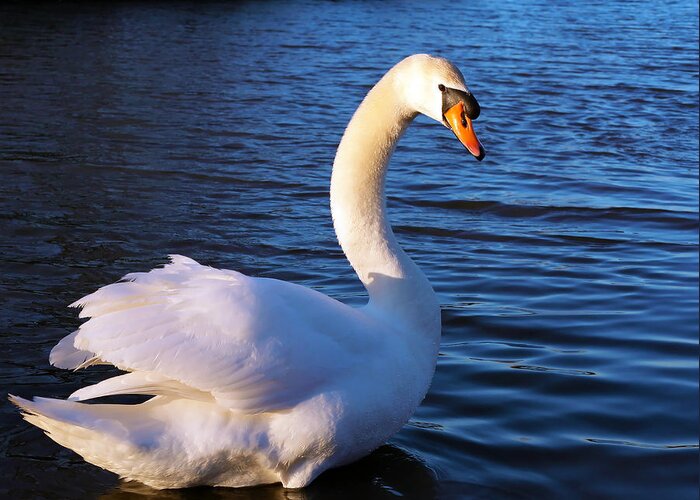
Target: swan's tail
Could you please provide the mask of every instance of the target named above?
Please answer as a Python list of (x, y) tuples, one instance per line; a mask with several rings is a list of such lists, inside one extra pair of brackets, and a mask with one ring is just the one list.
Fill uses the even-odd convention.
[(139, 481), (155, 488), (179, 488), (201, 485), (244, 486), (281, 481), (271, 464), (257, 452), (256, 438), (266, 445), (263, 424), (258, 424), (255, 416), (236, 415), (214, 403), (167, 396), (157, 396), (143, 403), (132, 405), (110, 404), (86, 404), (81, 402), (37, 397), (32, 401), (9, 394), (10, 401), (19, 407), (25, 420), (41, 429), (57, 443), (76, 452), (88, 462), (118, 474), (122, 478)]
[(9, 400), (19, 407), (25, 420), (41, 429), (55, 442), (76, 452), (89, 462), (116, 473), (122, 477), (130, 479), (140, 475), (139, 465), (144, 457), (144, 448), (137, 443), (138, 434), (143, 434), (148, 428), (153, 426), (153, 420), (144, 416), (144, 411), (137, 405), (91, 405), (70, 401), (38, 397), (31, 401), (9, 394)]

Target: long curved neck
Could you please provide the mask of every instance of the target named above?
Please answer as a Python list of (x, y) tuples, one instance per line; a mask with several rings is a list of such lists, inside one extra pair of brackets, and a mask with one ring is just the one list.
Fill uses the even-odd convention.
[(390, 158), (399, 139), (417, 113), (401, 102), (395, 87), (394, 76), (390, 70), (371, 90), (355, 113), (346, 130), (337, 151), (331, 181), (331, 209), (336, 233), (342, 249), (369, 294), (369, 306), (418, 328), (435, 330), (436, 321), (439, 329), (439, 307), (432, 288), (422, 272), (398, 245), (387, 217), (384, 189), (386, 173)]

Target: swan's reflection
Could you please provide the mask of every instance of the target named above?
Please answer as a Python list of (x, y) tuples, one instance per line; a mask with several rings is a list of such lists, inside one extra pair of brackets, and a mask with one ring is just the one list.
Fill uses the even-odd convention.
[(280, 484), (242, 489), (206, 487), (177, 490), (156, 490), (135, 482), (123, 482), (113, 490), (99, 497), (103, 500), (126, 500), (140, 497), (163, 500), (225, 499), (292, 500), (394, 498), (401, 495), (403, 498), (428, 500), (436, 497), (437, 484), (434, 472), (420, 460), (396, 446), (384, 445), (365, 458), (348, 466), (328, 471), (322, 475), (308, 487), (302, 490), (285, 490)]

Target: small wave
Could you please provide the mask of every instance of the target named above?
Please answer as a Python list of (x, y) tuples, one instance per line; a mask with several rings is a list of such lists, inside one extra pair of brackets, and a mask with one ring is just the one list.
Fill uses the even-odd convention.
[(524, 370), (542, 372), (549, 372), (553, 373), (566, 375), (585, 376), (593, 376), (597, 375), (596, 372), (584, 370), (555, 368), (533, 365), (512, 365), (511, 368), (519, 370)]
[(496, 201), (480, 200), (444, 200), (412, 199), (403, 201), (413, 206), (493, 214), (503, 217), (514, 217), (518, 218), (535, 217), (540, 217), (560, 222), (565, 222), (574, 219), (584, 219), (588, 220), (597, 219), (627, 219), (631, 217), (640, 218), (648, 222), (668, 223), (679, 222), (696, 224), (698, 220), (697, 213), (693, 212), (655, 208), (637, 207), (596, 207), (508, 204)]
[(625, 446), (644, 448), (661, 449), (696, 449), (700, 447), (698, 444), (671, 444), (661, 445), (621, 440), (592, 438), (585, 438), (585, 441), (597, 444), (601, 444)]

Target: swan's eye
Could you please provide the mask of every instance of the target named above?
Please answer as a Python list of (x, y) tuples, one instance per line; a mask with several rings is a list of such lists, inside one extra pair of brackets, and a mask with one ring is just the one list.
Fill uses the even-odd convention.
[(445, 88), (446, 89), (444, 85), (443, 84), (439, 84), (438, 87), (441, 92), (445, 92)]

